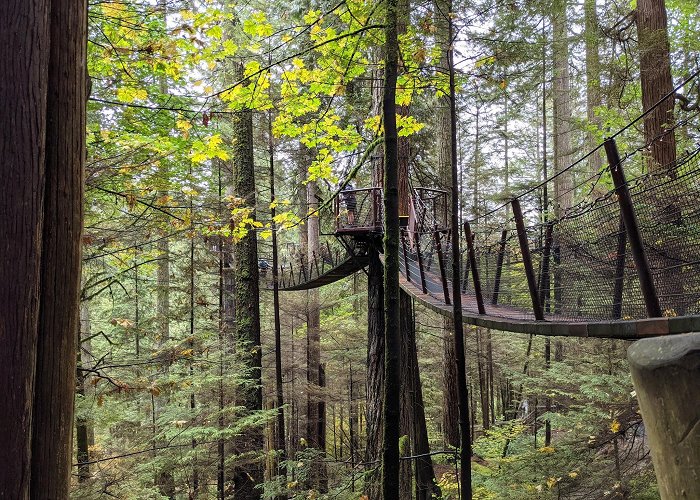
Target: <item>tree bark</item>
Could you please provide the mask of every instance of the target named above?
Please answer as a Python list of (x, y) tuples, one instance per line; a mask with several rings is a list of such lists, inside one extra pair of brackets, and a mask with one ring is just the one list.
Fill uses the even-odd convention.
[(46, 110), (46, 139), (44, 208), (41, 259), (41, 287), (33, 416), (31, 498), (67, 498), (70, 482), (77, 342), (79, 337), (79, 303), (83, 206), (83, 175), (85, 160), (85, 142), (87, 75), (86, 49), (87, 43), (87, 1), (53, 0), (51, 6), (50, 48)]
[[(251, 413), (262, 410), (261, 352), (260, 346), (259, 281), (257, 238), (255, 230), (250, 230), (244, 237), (234, 243), (235, 307), (235, 328), (236, 358), (239, 366), (247, 380), (237, 390), (237, 403)], [(253, 127), (251, 110), (245, 109), (233, 114), (232, 127), (235, 139), (233, 147), (234, 169), (234, 194), (245, 201), (245, 206), (251, 208), (250, 217), (255, 219), (256, 194), (255, 189), (255, 175), (253, 151)], [(261, 490), (255, 487), (263, 482), (264, 467), (260, 455), (263, 449), (263, 430), (257, 426), (244, 431), (242, 436), (236, 439), (236, 451), (241, 455), (233, 473), (235, 497), (240, 500), (258, 500), (261, 496)], [(238, 75), (243, 76), (243, 64), (236, 64)]]
[[(77, 386), (76, 391), (83, 399), (87, 394), (87, 390), (89, 379), (87, 372), (80, 370), (89, 366), (86, 357), (92, 359), (89, 353), (91, 352), (90, 344), (90, 340), (83, 340), (91, 335), (91, 327), (89, 310), (86, 303), (82, 303), (80, 309), (80, 330), (77, 349)], [(88, 419), (82, 417), (78, 417), (75, 424), (76, 430), (76, 461), (78, 465), (78, 481), (83, 482), (90, 478), (90, 468), (89, 464), (90, 458), (89, 449), (92, 426)]]
[(0, 2), (0, 98), (3, 102), (0, 117), (0, 156), (3, 160), (3, 186), (0, 190), (0, 253), (3, 257), (3, 264), (0, 268), (0, 341), (4, 347), (0, 359), (0, 380), (4, 380), (3, 409), (0, 413), (0, 461), (0, 497), (18, 499), (29, 498), (31, 462), (32, 406), (35, 375), (39, 305), (39, 287), (45, 168), (46, 102), (49, 43), (49, 2), (40, 0)]
[(379, 462), (381, 458), (384, 379), (385, 336), (383, 267), (378, 252), (372, 245), (369, 249), (368, 280), (368, 335), (367, 358), (366, 395), (366, 433), (367, 437), (365, 455), (368, 472), (365, 482), (365, 494), (372, 499), (379, 498), (380, 492), (379, 478)]
[(396, 105), (395, 101), (399, 51), (397, 25), (398, 0), (387, 0), (386, 8), (385, 39), (385, 73), (383, 103), (382, 107), (385, 136), (384, 141), (384, 211), (385, 215), (384, 232), (384, 255), (385, 261), (384, 282), (385, 337), (383, 429), (382, 472), (382, 496), (384, 500), (399, 500), (399, 435), (400, 413), (399, 397), (401, 385), (399, 359), (400, 348), (399, 259), (399, 182), (398, 139), (396, 123)]
[[(430, 450), (424, 410), (424, 405), (418, 360), (414, 313), (412, 299), (403, 289), (400, 294), (401, 308), (402, 362), (402, 379), (404, 383), (402, 389), (403, 399), (401, 409), (402, 427), (404, 420), (408, 427), (407, 431), (410, 438), (410, 450), (413, 455), (418, 457), (411, 461), (402, 462), (402, 469), (406, 463), (410, 467), (414, 464), (415, 474), (415, 491), (417, 500), (429, 500), (440, 495), (440, 490), (436, 485), (432, 460), (429, 454)], [(405, 486), (402, 479), (402, 488), (408, 487), (407, 492), (402, 498), (411, 498), (410, 482)]]
[[(600, 67), (599, 39), (600, 33), (597, 12), (596, 0), (584, 0), (584, 12), (585, 24), (584, 31), (586, 74), (586, 100), (587, 118), (589, 127), (601, 128), (601, 120), (596, 114), (596, 108), (601, 106), (602, 102), (600, 83)], [(588, 162), (590, 174), (594, 175), (602, 168), (602, 152), (597, 152), (590, 156)], [(597, 145), (596, 134), (589, 129), (586, 133), (587, 150), (593, 150)]]
[[(670, 59), (670, 48), (667, 30), (667, 14), (664, 0), (638, 0), (637, 5), (636, 17), (640, 58), (640, 73), (643, 110), (648, 111), (663, 97), (670, 93), (673, 88)], [(674, 98), (672, 96), (662, 102), (644, 118), (645, 141), (651, 145), (651, 157), (650, 172), (665, 169), (674, 170), (676, 157), (676, 140), (672, 128), (674, 124)]]
[[(275, 448), (278, 454), (277, 463), (282, 465), (287, 458), (286, 447), (283, 386), (282, 354), (281, 326), (279, 292), (278, 271), (279, 262), (278, 253), (277, 226), (275, 222), (276, 211), (275, 207), (276, 197), (275, 187), (274, 140), (272, 133), (272, 116), (271, 111), (268, 115), (269, 180), (271, 207), (272, 251), (272, 268), (275, 347), (275, 402), (277, 410), (275, 441)], [(286, 466), (278, 465), (277, 473), (286, 479)], [(285, 500), (287, 495), (278, 495), (278, 500)]]

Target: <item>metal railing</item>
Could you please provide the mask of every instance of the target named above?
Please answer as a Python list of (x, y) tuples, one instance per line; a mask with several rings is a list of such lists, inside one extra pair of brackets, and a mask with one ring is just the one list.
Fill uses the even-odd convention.
[(355, 233), (378, 232), (382, 230), (383, 218), (382, 189), (378, 187), (351, 189), (344, 189), (334, 201), (334, 212), (336, 228), (336, 233)]

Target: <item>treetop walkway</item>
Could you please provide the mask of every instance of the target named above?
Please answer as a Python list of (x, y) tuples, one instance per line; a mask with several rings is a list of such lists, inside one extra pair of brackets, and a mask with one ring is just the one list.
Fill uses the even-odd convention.
[[(460, 227), (463, 322), (497, 330), (541, 335), (630, 339), (700, 331), (700, 133), (689, 125), (697, 112), (652, 141), (621, 156), (612, 137), (565, 170), (465, 223)], [(333, 201), (331, 236), (317, 254), (290, 254), (277, 272), (279, 290), (302, 290), (323, 286), (362, 270), (368, 263), (368, 252), (373, 248), (381, 252), (381, 237), (383, 233), (382, 190), (378, 187), (341, 190)], [(402, 220), (400, 251), (402, 288), (417, 300), (438, 313), (451, 316), (451, 264), (448, 192), (421, 187), (410, 189), (410, 212)], [(656, 165), (648, 153), (681, 129), (685, 151), (670, 165)], [(607, 158), (607, 166), (592, 170), (588, 159), (595, 154)]]

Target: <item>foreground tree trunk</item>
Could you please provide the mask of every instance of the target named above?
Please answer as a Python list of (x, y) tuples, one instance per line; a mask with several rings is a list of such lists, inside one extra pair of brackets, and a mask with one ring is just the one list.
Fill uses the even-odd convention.
[(51, 7), (50, 47), (47, 104), (44, 212), (42, 248), (41, 287), (33, 416), (31, 498), (67, 498), (70, 482), (76, 363), (76, 351), (79, 327), (79, 303), (83, 201), (83, 174), (85, 158), (86, 98), (87, 75), (86, 62), (87, 26), (87, 1), (53, 0)]
[(42, 0), (0, 3), (0, 93), (2, 108), (0, 115), (0, 154), (5, 182), (0, 191), (0, 254), (4, 257), (0, 269), (0, 338), (3, 348), (0, 358), (0, 378), (3, 382), (3, 408), (0, 415), (0, 498), (28, 499), (31, 463), (32, 403), (34, 386), (39, 305), (39, 285), (43, 204), (46, 117), (45, 113), (49, 40), (49, 2)]
[[(259, 292), (259, 279), (257, 241), (256, 231), (250, 230), (246, 235), (234, 244), (235, 306), (235, 328), (236, 358), (239, 366), (247, 380), (237, 390), (237, 403), (251, 413), (262, 410)], [(232, 126), (235, 139), (233, 148), (234, 168), (234, 180), (233, 184), (235, 196), (244, 200), (245, 206), (251, 209), (250, 217), (255, 219), (255, 208), (256, 203), (252, 113), (249, 109), (234, 113)], [(236, 441), (236, 450), (239, 455), (233, 477), (235, 497), (240, 500), (258, 500), (261, 496), (261, 490), (255, 487), (263, 482), (264, 467), (261, 456), (264, 438), (262, 427), (257, 426), (247, 429)], [(239, 76), (243, 74), (242, 64), (237, 66)]]

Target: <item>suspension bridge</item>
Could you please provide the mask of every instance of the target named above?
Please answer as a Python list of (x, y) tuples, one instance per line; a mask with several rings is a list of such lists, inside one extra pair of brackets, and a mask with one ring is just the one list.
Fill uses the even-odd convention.
[[(540, 335), (632, 339), (700, 330), (700, 246), (700, 149), (687, 153), (671, 167), (665, 166), (627, 181), (623, 168), (637, 157), (619, 158), (613, 140), (604, 144), (612, 155), (613, 164), (585, 178), (549, 201), (558, 215), (550, 220), (543, 216), (541, 196), (548, 183), (462, 226), (462, 304), (465, 323), (498, 330)], [(317, 254), (301, 255), (282, 264), (278, 272), (278, 289), (292, 291), (321, 287), (366, 268), (369, 246), (381, 247), (382, 223), (382, 188), (345, 190), (334, 202), (334, 244), (328, 239)], [(452, 282), (447, 191), (424, 188), (412, 189), (411, 212), (401, 233), (401, 288), (435, 312), (452, 315), (451, 298)], [(583, 188), (590, 193), (578, 203), (562, 209), (561, 205)]]
[[(462, 306), (464, 323), (497, 330), (540, 335), (629, 339), (700, 331), (700, 148), (697, 129), (689, 126), (697, 112), (653, 140), (621, 155), (613, 136), (570, 167), (472, 220), (465, 221), (460, 229)], [(383, 217), (382, 188), (345, 189), (336, 195), (326, 220), (326, 240), (316, 253), (289, 252), (276, 274), (279, 291), (316, 289), (363, 270), (368, 264), (370, 247), (382, 252)], [(423, 187), (411, 189), (409, 213), (402, 216), (400, 286), (418, 301), (440, 314), (451, 316), (452, 268), (450, 246), (449, 192)], [(655, 165), (648, 152), (673, 134), (682, 135), (687, 149), (670, 165)], [(595, 154), (605, 158), (607, 165), (592, 172), (586, 160)]]

